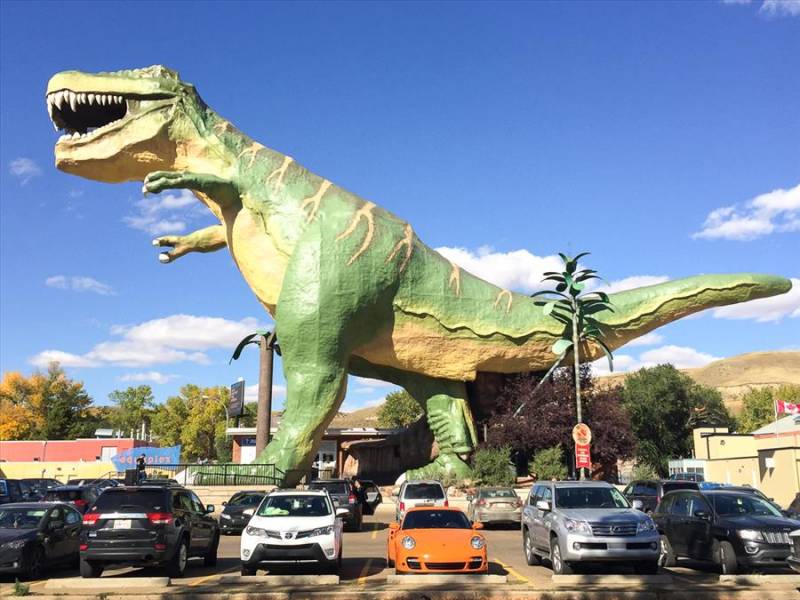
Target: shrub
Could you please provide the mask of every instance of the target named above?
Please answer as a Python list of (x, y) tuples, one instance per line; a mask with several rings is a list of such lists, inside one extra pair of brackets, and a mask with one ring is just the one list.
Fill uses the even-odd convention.
[(529, 465), (530, 472), (536, 475), (539, 480), (561, 480), (566, 479), (568, 472), (567, 468), (564, 462), (563, 452), (561, 446), (554, 446), (547, 449), (541, 450), (535, 454)]
[(515, 476), (514, 471), (509, 459), (510, 453), (510, 448), (506, 446), (497, 448), (481, 448), (476, 451), (472, 459), (475, 481), (478, 485), (499, 486), (512, 486), (515, 482)]

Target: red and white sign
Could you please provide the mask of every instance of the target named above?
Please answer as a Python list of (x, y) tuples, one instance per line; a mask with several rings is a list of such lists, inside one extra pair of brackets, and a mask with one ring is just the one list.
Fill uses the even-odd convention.
[(592, 463), (591, 465), (590, 444), (579, 444), (581, 443), (575, 445), (575, 452), (576, 468), (580, 469), (584, 468), (591, 469)]
[(800, 404), (786, 402), (782, 400), (776, 400), (776, 414), (783, 414), (800, 415)]

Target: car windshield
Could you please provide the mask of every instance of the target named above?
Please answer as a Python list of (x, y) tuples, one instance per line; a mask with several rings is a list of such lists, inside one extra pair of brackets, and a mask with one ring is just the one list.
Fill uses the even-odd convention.
[(246, 493), (234, 495), (228, 503), (228, 506), (257, 506), (263, 498), (265, 494), (257, 493)]
[(555, 505), (560, 508), (573, 509), (616, 508), (630, 508), (629, 504), (622, 494), (616, 488), (610, 487), (599, 487), (577, 486), (575, 487), (556, 487), (555, 494)]
[(458, 510), (413, 510), (408, 513), (403, 521), (402, 529), (470, 529), (471, 525), (464, 513)]
[(313, 517), (326, 516), (331, 514), (331, 509), (326, 497), (319, 495), (271, 495), (266, 498), (259, 508), (257, 513), (259, 517)]
[(663, 493), (665, 494), (670, 491), (684, 489), (697, 489), (698, 485), (694, 482), (684, 481), (673, 481), (671, 482), (665, 482), (663, 485)]
[(46, 512), (46, 509), (2, 509), (0, 512), (0, 529), (36, 529), (40, 521)]
[(758, 516), (769, 516), (782, 517), (781, 513), (773, 506), (769, 503), (753, 495), (746, 494), (738, 495), (721, 494), (714, 497), (714, 504), (717, 515), (726, 516), (753, 515)]
[(348, 485), (344, 482), (314, 482), (310, 484), (309, 488), (315, 490), (327, 490), (329, 494), (336, 495), (348, 495)]
[(405, 499), (432, 499), (437, 500), (442, 499), (445, 497), (443, 489), (439, 484), (433, 483), (422, 483), (418, 484), (411, 484), (407, 485), (404, 495)]
[(517, 497), (516, 493), (512, 490), (508, 489), (500, 489), (496, 490), (480, 490), (480, 497), (488, 499), (497, 498), (515, 498)]
[(156, 489), (152, 490), (143, 489), (134, 491), (128, 490), (119, 490), (111, 488), (105, 491), (98, 497), (95, 503), (95, 512), (132, 511), (148, 513), (151, 512), (160, 512), (170, 508), (165, 505), (165, 499), (167, 495), (161, 490)]

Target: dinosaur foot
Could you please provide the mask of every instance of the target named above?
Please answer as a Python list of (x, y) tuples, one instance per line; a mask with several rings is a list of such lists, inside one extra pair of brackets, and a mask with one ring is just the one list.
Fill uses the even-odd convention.
[(411, 469), (405, 473), (406, 480), (417, 479), (435, 479), (440, 481), (445, 485), (452, 485), (464, 483), (473, 479), (473, 472), (470, 466), (461, 458), (457, 454), (451, 453), (440, 454), (434, 461), (423, 467), (416, 469)]

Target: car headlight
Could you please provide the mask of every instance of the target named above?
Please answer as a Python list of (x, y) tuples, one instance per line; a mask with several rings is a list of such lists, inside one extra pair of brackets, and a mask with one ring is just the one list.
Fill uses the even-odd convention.
[(248, 535), (256, 537), (267, 537), (267, 531), (264, 529), (256, 527), (248, 526), (245, 531)]
[(564, 521), (564, 525), (567, 530), (571, 532), (583, 533), (591, 535), (592, 533), (591, 527), (589, 526), (588, 522), (579, 520), (565, 519)]
[(22, 540), (17, 540), (3, 544), (4, 547), (8, 549), (17, 550), (21, 549), (27, 544), (28, 540), (20, 539)]
[(764, 541), (764, 538), (762, 532), (758, 530), (746, 529), (742, 529), (737, 532), (740, 538), (744, 540), (755, 541)]
[(485, 545), (485, 539), (480, 536), (473, 536), (470, 541), (470, 545), (475, 549), (482, 549)]
[(415, 541), (412, 537), (408, 536), (406, 536), (402, 539), (401, 543), (404, 548), (408, 550), (410, 550), (414, 548), (416, 544), (415, 545)]
[(302, 532), (307, 533), (308, 537), (323, 536), (332, 534), (334, 529), (333, 526), (327, 526), (312, 530), (308, 532)]
[(221, 515), (220, 513), (220, 518), (223, 519), (231, 519), (231, 516), (227, 514), (223, 513)]
[(647, 518), (647, 519), (640, 521), (637, 526), (637, 534), (640, 533), (650, 532), (655, 530), (656, 526), (654, 522), (651, 518)]

